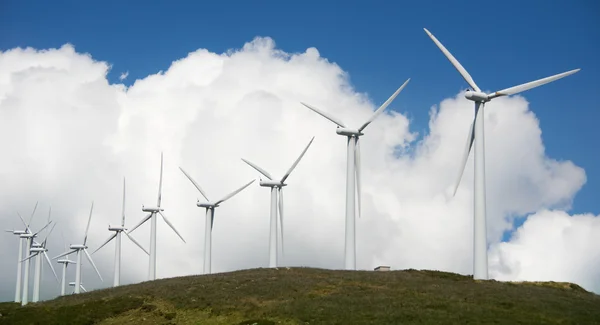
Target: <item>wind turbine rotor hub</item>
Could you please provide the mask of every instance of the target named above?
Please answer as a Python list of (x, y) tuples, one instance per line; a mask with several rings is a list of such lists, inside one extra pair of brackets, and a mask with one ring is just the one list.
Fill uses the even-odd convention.
[(465, 98), (466, 98), (472, 101), (479, 102), (485, 102), (489, 101), (488, 95), (482, 92), (471, 91), (467, 91), (465, 94)]
[(156, 212), (164, 211), (164, 209), (156, 207), (146, 207), (142, 206), (142, 211), (145, 212), (155, 213)]
[(336, 129), (336, 133), (340, 135), (347, 136), (356, 136), (356, 137), (364, 135), (364, 134), (357, 130), (353, 129), (339, 127)]

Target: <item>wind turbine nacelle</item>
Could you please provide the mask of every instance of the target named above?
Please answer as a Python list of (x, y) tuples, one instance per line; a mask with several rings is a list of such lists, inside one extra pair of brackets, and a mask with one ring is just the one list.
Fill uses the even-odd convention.
[(482, 92), (467, 91), (465, 94), (465, 98), (466, 98), (472, 101), (479, 102), (484, 102), (488, 101), (488, 95)]
[(87, 246), (85, 245), (76, 244), (72, 244), (71, 246), (70, 244), (70, 249), (73, 250), (87, 249)]
[(42, 252), (46, 251), (46, 249), (42, 247), (32, 247), (31, 249), (30, 247), (30, 252)]
[(111, 231), (124, 231), (127, 229), (121, 226), (113, 226), (109, 225), (108, 230)]
[(259, 185), (265, 187), (282, 187), (288, 185), (286, 184), (281, 183), (281, 181), (271, 180), (260, 180)]
[(197, 206), (203, 208), (213, 208), (218, 206), (211, 203), (203, 203), (197, 202)]
[(35, 235), (30, 233), (23, 233), (25, 234), (21, 234), (20, 237), (21, 238), (31, 238), (35, 237)]
[(26, 231), (18, 230), (13, 230), (13, 234), (16, 235), (21, 235), (26, 234)]
[(66, 259), (61, 259), (56, 262), (58, 263), (65, 264), (74, 263), (76, 262)]
[(357, 130), (345, 128), (338, 127), (336, 130), (336, 133), (340, 135), (349, 136), (360, 136), (364, 134), (362, 133)]
[(142, 206), (142, 211), (145, 212), (155, 213), (156, 212), (163, 211), (165, 210), (157, 207), (148, 207)]

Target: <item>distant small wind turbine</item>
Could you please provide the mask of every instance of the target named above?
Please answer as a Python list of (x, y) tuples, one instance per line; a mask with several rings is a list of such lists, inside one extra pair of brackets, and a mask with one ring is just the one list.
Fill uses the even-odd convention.
[[(75, 282), (69, 282), (69, 286), (72, 287), (74, 287), (73, 292), (72, 290), (71, 294), (76, 293), (75, 290)], [(87, 292), (87, 291), (83, 285), (84, 284), (80, 284), (79, 287), (83, 292)], [(78, 291), (80, 290), (76, 290)], [(80, 292), (76, 292), (78, 293)]]
[(229, 194), (223, 198), (215, 202), (211, 202), (208, 198), (206, 194), (198, 184), (186, 171), (179, 167), (183, 173), (192, 183), (206, 200), (206, 203), (200, 203), (198, 199), (197, 206), (202, 207), (206, 209), (205, 239), (204, 260), (204, 274), (211, 274), (211, 236), (213, 224), (214, 216), (214, 211), (219, 205), (232, 197), (247, 187), (256, 180), (252, 180), (240, 188)]
[[(277, 206), (279, 205), (279, 219), (281, 230), (281, 238), (282, 256), (284, 252), (284, 244), (283, 231), (284, 227), (283, 222), (284, 209), (283, 192), (282, 188), (287, 185), (285, 182), (304, 155), (314, 140), (314, 135), (308, 144), (297, 159), (280, 180), (274, 180), (272, 176), (265, 170), (247, 160), (242, 158), (243, 161), (269, 179), (266, 181), (260, 180), (260, 186), (271, 188), (270, 222), (269, 267), (274, 268), (278, 266), (277, 263)], [(279, 204), (277, 198), (279, 195)]]
[(58, 278), (50, 260), (47, 254), (48, 249), (46, 247), (47, 240), (57, 223), (54, 223), (52, 227), (46, 236), (41, 243), (34, 243), (30, 250), (31, 254), (23, 260), (28, 260), (36, 256), (33, 293), (32, 302), (38, 302), (40, 298), (41, 271), (42, 259), (42, 255), (46, 260), (48, 264), (49, 264), (58, 284)]
[(361, 210), (361, 185), (360, 162), (360, 151), (359, 138), (363, 135), (362, 131), (380, 114), (384, 111), (387, 106), (394, 100), (411, 79), (409, 77), (396, 91), (387, 101), (376, 110), (369, 120), (357, 129), (352, 129), (348, 128), (338, 119), (314, 107), (302, 102), (301, 104), (334, 123), (337, 124), (336, 133), (347, 137), (347, 164), (346, 187), (346, 209), (345, 232), (345, 270), (356, 270), (355, 216), (356, 207), (355, 202), (355, 191), (358, 191), (358, 213), (360, 218)]
[(160, 214), (167, 225), (178, 235), (181, 240), (185, 243), (183, 238), (163, 213), (164, 209), (160, 207), (161, 201), (162, 178), (163, 170), (163, 155), (161, 151), (161, 161), (159, 185), (157, 205), (156, 207), (145, 207), (142, 204), (142, 211), (150, 213), (144, 218), (134, 227), (128, 231), (124, 232), (128, 235), (148, 220), (151, 220), (150, 249), (149, 256), (150, 254), (149, 271), (149, 280), (156, 280), (156, 218), (157, 220), (156, 214)]
[[(60, 295), (63, 296), (65, 295), (65, 287), (67, 283), (66, 280), (66, 276), (67, 268), (69, 264), (76, 264), (76, 262), (74, 261), (69, 260), (68, 257), (67, 258), (58, 260), (57, 263), (62, 264), (63, 264), (62, 268), (61, 287), (61, 291)], [(66, 242), (64, 238), (64, 235), (61, 231), (61, 238), (62, 236), (65, 251), (69, 250), (68, 249)]]
[(488, 274), (486, 212), (486, 200), (485, 181), (484, 110), (485, 103), (497, 97), (513, 95), (557, 80), (578, 72), (581, 69), (576, 69), (534, 81), (487, 94), (481, 91), (470, 75), (466, 70), (442, 44), (426, 29), (424, 29), (427, 34), (458, 71), (473, 91), (467, 91), (464, 97), (474, 102), (475, 109), (474, 120), (471, 124), (466, 145), (462, 159), (461, 168), (454, 189), (453, 196), (455, 195), (461, 179), (471, 148), (475, 140), (474, 174), (474, 236), (473, 275), (474, 279), (488, 279)]
[[(76, 261), (76, 279), (74, 283), (81, 284), (81, 253), (83, 252), (94, 269), (102, 282), (103, 280), (96, 266), (87, 250), (88, 246), (86, 246), (88, 235), (88, 233), (92, 215), (94, 202), (92, 202), (90, 213), (84, 237), (83, 244), (71, 244), (70, 247), (71, 250), (61, 254), (52, 259), (55, 259), (75, 253), (77, 254)], [(76, 294), (80, 293), (80, 285), (76, 285), (74, 292)]]
[(114, 267), (114, 274), (113, 287), (120, 286), (120, 281), (121, 241), (121, 233), (123, 233), (134, 243), (139, 247), (148, 255), (149, 255), (148, 251), (145, 249), (134, 239), (126, 232), (125, 223), (125, 192), (126, 186), (125, 179), (124, 177), (123, 186), (123, 194), (122, 217), (122, 221), (120, 226), (113, 226), (109, 225), (108, 230), (116, 232), (111, 236), (101, 245), (92, 253), (92, 255), (111, 241), (111, 240), (116, 238), (115, 256)]

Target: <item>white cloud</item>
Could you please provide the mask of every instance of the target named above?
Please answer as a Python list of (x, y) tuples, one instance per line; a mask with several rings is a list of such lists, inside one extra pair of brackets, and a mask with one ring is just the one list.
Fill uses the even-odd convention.
[(123, 81), (124, 80), (128, 77), (129, 73), (128, 70), (127, 72), (121, 73), (120, 77), (119, 75), (119, 80)]
[[(15, 212), (28, 213), (39, 199), (41, 212), (52, 206), (54, 218), (59, 223), (54, 232), (63, 231), (69, 242), (82, 241), (91, 201), (96, 201), (88, 243), (93, 250), (109, 236), (106, 226), (120, 221), (122, 177), (127, 176), (127, 225), (131, 227), (142, 218), (141, 205), (155, 205), (161, 150), (164, 154), (163, 206), (166, 214), (188, 243), (184, 245), (162, 220), (158, 220), (158, 278), (201, 273), (204, 241), (204, 210), (195, 206), (199, 193), (177, 168), (182, 165), (213, 199), (226, 194), (259, 175), (239, 159), (248, 158), (273, 174), (282, 175), (313, 135), (315, 141), (288, 181), (285, 191), (286, 265), (343, 268), (346, 140), (335, 134), (335, 125), (299, 104), (301, 100), (327, 111), (351, 125), (363, 123), (377, 107), (366, 94), (355, 92), (341, 68), (321, 57), (315, 48), (291, 55), (275, 48), (271, 38), (258, 38), (238, 50), (219, 55), (202, 49), (174, 62), (168, 70), (137, 80), (128, 88), (107, 83), (108, 63), (95, 61), (89, 55), (78, 53), (69, 45), (53, 50), (15, 49), (0, 53), (0, 131), (7, 158), (0, 161), (2, 206), (0, 220), (8, 227), (20, 225)], [(418, 142), (407, 117), (397, 111), (383, 114), (367, 128), (361, 140), (363, 185), (363, 217), (357, 221), (357, 264), (360, 269), (371, 269), (378, 264), (388, 264), (395, 268), (432, 268), (469, 274), (471, 270), (472, 216), (472, 157), (456, 197), (452, 201), (445, 196), (455, 179), (473, 106), (459, 93), (431, 109), (430, 133)], [(536, 250), (544, 248), (516, 238), (508, 244), (498, 244), (504, 231), (511, 228), (512, 217), (549, 209), (568, 209), (575, 194), (587, 180), (584, 171), (569, 161), (557, 161), (545, 156), (538, 121), (523, 97), (497, 98), (486, 107), (486, 160), (489, 239), (491, 243), (490, 267), (497, 278), (510, 279), (539, 276), (570, 280), (600, 291), (599, 260), (572, 253), (581, 237), (564, 237), (562, 243), (546, 244), (549, 253), (576, 259), (575, 266), (596, 263), (579, 273), (565, 267), (548, 274)], [(216, 210), (213, 234), (213, 272), (268, 266), (269, 191), (254, 184)], [(148, 258), (139, 249), (124, 239), (123, 281), (134, 282), (146, 280)], [(111, 284), (114, 248), (111, 243), (94, 255), (106, 282), (100, 284), (91, 267), (84, 262), (84, 281), (88, 290)], [(553, 219), (540, 212), (523, 226), (523, 239), (551, 232)], [(1, 298), (10, 299), (14, 288), (14, 267), (6, 262), (0, 277)], [(16, 260), (15, 239), (7, 234), (0, 239), (0, 258)], [(144, 225), (133, 233), (147, 248), (150, 225)], [(62, 252), (61, 238), (53, 234), (49, 244), (52, 257)], [(412, 93), (410, 83), (389, 108), (395, 108)], [(590, 253), (598, 254), (600, 245), (591, 246), (594, 236), (589, 235)], [(410, 75), (399, 77), (398, 84), (389, 86), (390, 94)], [(574, 224), (584, 223), (583, 218), (564, 216)], [(40, 227), (43, 213), (38, 212), (33, 226)], [(55, 291), (46, 274), (44, 288)], [(599, 229), (590, 230), (598, 239)], [(397, 154), (411, 149), (412, 154)]]

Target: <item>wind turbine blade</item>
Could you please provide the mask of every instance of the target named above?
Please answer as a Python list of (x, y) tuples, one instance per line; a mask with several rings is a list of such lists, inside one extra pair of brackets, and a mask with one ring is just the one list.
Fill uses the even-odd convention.
[(149, 252), (145, 249), (144, 249), (142, 245), (138, 242), (131, 236), (126, 232), (123, 233), (134, 243), (139, 247), (148, 255), (149, 255)]
[(344, 128), (346, 127), (341, 121), (337, 119), (332, 116), (327, 114), (320, 110), (315, 107), (309, 105), (305, 103), (301, 102), (301, 104), (310, 109), (316, 113), (322, 116), (341, 127)]
[(356, 138), (355, 153), (355, 169), (356, 181), (357, 197), (358, 209), (358, 213), (359, 219), (361, 216), (361, 198), (362, 194), (361, 187), (361, 167), (360, 160), (361, 162), (360, 151), (360, 146), (359, 137)]
[(249, 161), (243, 158), (240, 159), (253, 168), (266, 177), (270, 180), (274, 179), (273, 178), (267, 171), (263, 169)]
[(52, 232), (57, 223), (54, 223), (52, 227), (48, 233), (45, 237), (44, 240), (43, 240), (41, 245), (44, 247), (46, 246), (46, 243), (48, 238)]
[(25, 258), (20, 261), (23, 262), (27, 260), (32, 258), (33, 257), (37, 256), (38, 252), (36, 252), (32, 254)]
[(103, 282), (103, 280), (96, 266), (87, 250), (88, 249), (83, 249), (84, 252), (88, 260), (91, 264), (95, 270), (99, 277), (102, 282)]
[(93, 201), (91, 206), (90, 213), (88, 220), (87, 226), (86, 228), (85, 235), (83, 243), (85, 245), (87, 241), (87, 237), (89, 229), (89, 228), (91, 221), (92, 214), (94, 202)]
[(382, 113), (397, 96), (404, 88), (410, 80), (410, 78), (405, 81), (405, 83), (400, 86), (388, 99), (388, 100), (377, 109), (368, 121), (363, 124), (358, 130), (360, 132), (366, 128), (370, 123)]
[(480, 104), (476, 102), (475, 105), (476, 106), (474, 119), (470, 127), (466, 144), (462, 158), (460, 167), (460, 171), (454, 187), (453, 196), (454, 197), (456, 193), (466, 166), (466, 163), (475, 138), (474, 129), (475, 121), (476, 123), (477, 114)]
[(132, 232), (144, 223), (151, 218), (152, 214), (153, 213), (149, 213), (146, 217), (141, 220), (136, 226), (128, 230), (126, 233), (130, 233)]
[(312, 143), (314, 139), (314, 136), (313, 136), (306, 147), (305, 148), (297, 159), (294, 163), (289, 169), (286, 173), (281, 180), (281, 183), (284, 183), (294, 169), (302, 158)]
[(68, 251), (57, 256), (51, 259), (56, 259), (61, 257), (69, 255), (76, 252), (78, 250), (70, 250), (72, 251)]
[(282, 188), (278, 188), (279, 200), (279, 217), (280, 221), (281, 239), (282, 256), (284, 256), (284, 223), (283, 225), (284, 217), (284, 207), (283, 192)]
[(181, 239), (185, 244), (186, 242), (180, 234), (171, 223), (164, 214), (160, 211), (158, 212), (163, 218), (163, 219), (173, 230)]
[(157, 206), (160, 207), (161, 199), (162, 182), (163, 170), (163, 154), (161, 151), (161, 167), (160, 171), (159, 188), (158, 195)]
[(40, 233), (52, 223), (52, 221), (48, 223), (38, 231), (34, 234), (37, 235)]
[(24, 220), (22, 216), (21, 216), (19, 212), (17, 212), (17, 214), (26, 228), (26, 232), (30, 232), (29, 226), (28, 225)]
[(84, 292), (88, 292), (87, 291), (83, 285), (81, 283), (80, 286), (81, 290), (83, 290)]
[(116, 232), (115, 234), (111, 235), (106, 241), (95, 250), (92, 253), (92, 255), (100, 249), (107, 244), (118, 235), (117, 234)]
[(123, 185), (123, 194), (122, 211), (122, 222), (121, 227), (124, 227), (125, 223), (125, 208), (126, 190), (126, 181), (124, 176)]
[(12, 233), (15, 231), (13, 230), (6, 229), (5, 232), (8, 232)]
[(516, 86), (505, 89), (492, 93), (488, 95), (488, 99), (490, 99), (502, 96), (506, 96), (515, 94), (549, 83), (565, 77), (573, 74), (581, 70), (579, 69), (575, 69), (569, 71), (558, 74), (548, 77)]
[(253, 180), (251, 181), (240, 188), (229, 194), (220, 200), (215, 203), (215, 205), (217, 205), (229, 199), (247, 187), (255, 181), (256, 180)]
[(199, 191), (201, 194), (206, 200), (206, 201), (210, 201), (207, 197), (206, 193), (205, 193), (196, 181), (184, 170), (180, 167), (179, 167), (180, 169), (184, 174), (192, 183)]
[(49, 207), (49, 211), (48, 220), (46, 221), (50, 222), (51, 216), (51, 206)]
[(27, 225), (27, 229), (31, 225), (32, 219), (34, 215), (38, 205), (39, 201), (36, 201), (36, 203), (32, 213), (30, 217), (29, 221)]
[(454, 66), (462, 76), (466, 82), (470, 85), (471, 88), (478, 92), (481, 92), (480, 88), (477, 85), (473, 79), (463, 66), (459, 62), (437, 39), (437, 38), (430, 33), (425, 27), (424, 30), (443, 53)]
[(59, 281), (59, 280), (50, 260), (46, 252), (43, 252), (43, 254), (45, 258), (45, 259), (50, 266), (53, 273), (58, 283)]

